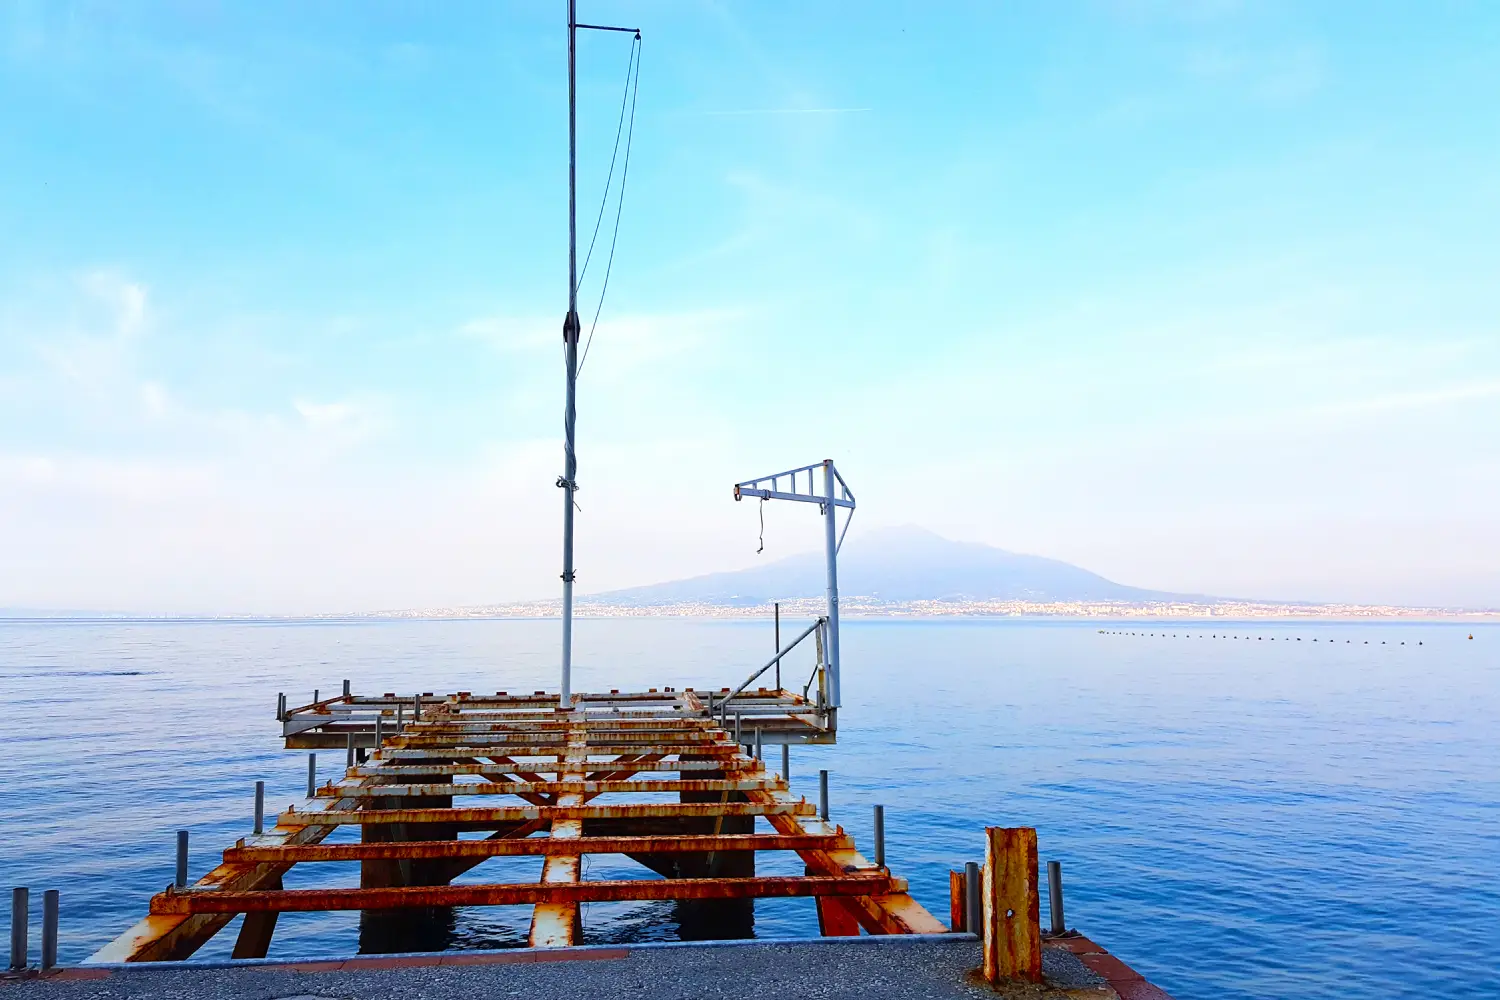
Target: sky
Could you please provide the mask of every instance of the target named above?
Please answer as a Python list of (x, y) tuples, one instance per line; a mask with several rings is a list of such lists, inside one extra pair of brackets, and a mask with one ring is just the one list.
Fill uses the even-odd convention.
[[(818, 545), (816, 509), (768, 503), (763, 554), (755, 506), (731, 500), (734, 481), (833, 457), (860, 502), (848, 544), (874, 526), (917, 524), (947, 536), (1067, 560), (1129, 585), (1236, 597), (1486, 607), (1500, 602), (1500, 7), (1486, 3), (1181, 2), (753, 4), (582, 0), (580, 20), (643, 28), (638, 99), (617, 255), (579, 392), (578, 577), (584, 593), (751, 565)], [(176, 613), (309, 613), (465, 605), (553, 597), (560, 587), (562, 324), (567, 299), (565, 6), (561, 3), (9, 2), (0, 19), (0, 607)], [(631, 36), (586, 32), (579, 42), (579, 216), (585, 247), (600, 205), (623, 98)], [(598, 297), (612, 208), (580, 294), (586, 322)]]

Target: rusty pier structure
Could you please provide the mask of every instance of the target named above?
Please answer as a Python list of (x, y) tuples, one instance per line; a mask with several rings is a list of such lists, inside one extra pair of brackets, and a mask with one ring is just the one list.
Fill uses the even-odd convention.
[[(531, 947), (582, 945), (581, 903), (673, 899), (697, 937), (749, 937), (753, 899), (809, 897), (824, 935), (939, 933), (949, 930), (908, 895), (906, 881), (861, 854), (843, 828), (830, 823), (754, 752), (765, 745), (834, 742), (836, 714), (823, 699), (785, 690), (657, 690), (573, 695), (566, 710), (555, 692), (354, 695), (346, 685), (340, 696), (278, 711), (288, 749), (343, 750), (348, 765), (342, 778), (322, 785), (275, 817), (275, 824), (224, 849), (222, 863), (192, 884), (172, 885), (151, 899), (148, 915), (89, 959), (93, 963), (170, 961), (187, 958), (242, 914), (233, 957), (266, 957), (281, 912), (361, 910), (361, 933), (407, 945), (365, 950), (408, 950), (421, 918), (458, 906), (529, 906)], [(299, 864), (357, 863), (357, 878), (338, 888), (287, 888), (286, 875)], [(454, 881), (492, 858), (535, 858), (534, 881)], [(583, 858), (601, 854), (623, 855), (640, 863), (640, 879), (585, 879)], [(795, 852), (805, 874), (758, 877), (754, 858), (765, 851)], [(358, 840), (330, 837), (345, 826), (357, 830)]]

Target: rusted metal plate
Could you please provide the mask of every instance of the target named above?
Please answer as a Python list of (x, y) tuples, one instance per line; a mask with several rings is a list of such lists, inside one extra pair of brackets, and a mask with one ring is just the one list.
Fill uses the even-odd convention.
[(880, 894), (889, 884), (890, 877), (880, 872), (838, 876), (777, 876), (746, 878), (582, 881), (558, 883), (491, 884), (365, 889), (311, 889), (268, 891), (172, 892), (159, 894), (151, 900), (152, 915), (214, 914), (275, 911), (281, 912), (487, 905), (698, 899), (770, 898)]

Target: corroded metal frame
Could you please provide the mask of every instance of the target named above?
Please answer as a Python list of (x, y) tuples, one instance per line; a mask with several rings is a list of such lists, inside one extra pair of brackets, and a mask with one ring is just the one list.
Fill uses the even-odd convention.
[[(239, 914), (247, 914), (235, 956), (264, 957), (279, 912), (482, 905), (532, 905), (529, 944), (539, 947), (581, 944), (579, 904), (598, 900), (704, 900), (815, 897), (824, 933), (940, 933), (948, 929), (908, 895), (906, 881), (863, 858), (842, 828), (826, 822), (716, 720), (699, 692), (666, 690), (574, 696), (572, 709), (558, 709), (556, 694), (357, 697), (349, 694), (282, 713), (287, 747), (370, 747), (372, 755), (281, 813), (274, 828), (226, 849), (222, 863), (192, 885), (156, 894), (145, 918), (92, 956), (90, 962), (140, 962), (187, 958)], [(624, 854), (658, 871), (677, 872), (673, 858), (714, 858), (717, 853), (793, 850), (804, 864), (805, 876), (657, 877), (589, 881), (582, 877), (581, 858), (588, 854)], [(759, 690), (736, 699), (736, 711), (749, 711), (765, 742), (824, 742), (815, 707), (793, 692)], [(426, 882), (325, 889), (283, 889), (283, 876), (296, 863), (355, 862), (439, 873)], [(452, 879), (492, 857), (533, 856), (543, 859), (537, 882), (450, 885)], [(363, 843), (322, 844), (329, 834), (344, 824), (361, 828)], [(442, 834), (408, 837), (408, 824)], [(751, 832), (759, 816), (772, 832)], [(719, 831), (731, 816), (745, 826)], [(481, 839), (460, 838), (460, 832), (486, 832)]]

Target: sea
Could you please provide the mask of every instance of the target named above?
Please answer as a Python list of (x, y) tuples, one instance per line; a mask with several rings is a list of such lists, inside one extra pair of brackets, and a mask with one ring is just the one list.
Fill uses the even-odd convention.
[[(885, 806), (888, 863), (926, 908), (946, 920), (949, 870), (982, 856), (984, 826), (1035, 826), (1042, 859), (1061, 862), (1067, 920), (1180, 1000), (1283, 1000), (1361, 996), (1447, 998), (1500, 997), (1500, 625), (1493, 624), (1011, 619), (848, 619), (843, 628), (844, 700), (838, 746), (793, 748), (792, 790), (815, 800), (818, 769), (830, 771), (831, 814), (868, 850), (875, 804)], [(274, 713), (278, 691), (296, 705), (351, 681), (356, 693), (555, 689), (560, 626), (551, 620), (0, 621), (0, 885), (31, 887), (34, 950), (43, 889), (61, 891), (61, 961), (78, 962), (137, 921), (173, 875), (175, 831), (190, 831), (190, 877), (200, 877), (251, 824), (254, 781), (265, 780), (270, 814), (303, 796), (307, 756), (281, 748)], [(576, 690), (733, 685), (772, 655), (770, 621), (612, 617), (577, 623)], [(283, 915), (270, 956), (348, 955), (359, 948), (357, 913)], [(676, 939), (672, 903), (587, 905), (584, 936), (592, 943)], [(484, 948), (525, 944), (527, 907), (463, 908), (452, 915), (451, 947)], [(757, 902), (755, 935), (773, 939), (817, 934), (810, 900)], [(297, 866), (287, 887), (358, 884), (351, 864)], [(463, 877), (471, 882), (535, 879), (536, 859), (494, 859)], [(626, 859), (590, 858), (586, 878), (647, 876)], [(227, 958), (236, 929), (232, 924), (194, 957)], [(319, 780), (340, 774), (343, 752), (319, 754)], [(786, 665), (785, 685), (803, 685), (812, 654)], [(761, 873), (795, 870), (793, 859), (762, 856)]]

